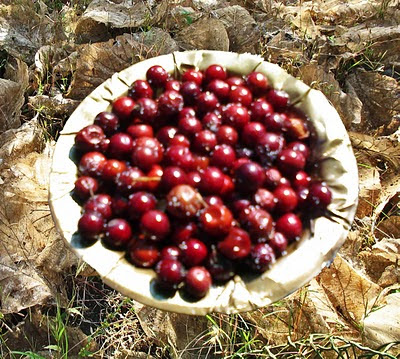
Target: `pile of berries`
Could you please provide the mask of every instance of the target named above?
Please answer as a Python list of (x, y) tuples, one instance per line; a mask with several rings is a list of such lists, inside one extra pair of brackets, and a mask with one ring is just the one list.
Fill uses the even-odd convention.
[(231, 75), (220, 65), (212, 65), (203, 71), (191, 69), (181, 74), (179, 79), (172, 78), (161, 66), (153, 66), (148, 69), (145, 80), (135, 80), (126, 95), (115, 100), (110, 111), (97, 114), (93, 124), (81, 129), (75, 137), (75, 146), (81, 155), (78, 167), (79, 176), (75, 183), (74, 195), (82, 202), (83, 212), (78, 224), (78, 230), (82, 237), (90, 241), (100, 239), (111, 249), (126, 251), (128, 259), (136, 266), (155, 269), (160, 287), (175, 290), (182, 287), (193, 297), (200, 298), (206, 295), (212, 283), (224, 283), (245, 269), (260, 273), (266, 271), (276, 258), (286, 253), (287, 246), (300, 238), (304, 225), (310, 217), (321, 215), (331, 201), (331, 192), (326, 184), (310, 176), (310, 170), (314, 165), (310, 160), (310, 123), (304, 115), (291, 106), (286, 92), (271, 88), (267, 78), (257, 71), (244, 76)]

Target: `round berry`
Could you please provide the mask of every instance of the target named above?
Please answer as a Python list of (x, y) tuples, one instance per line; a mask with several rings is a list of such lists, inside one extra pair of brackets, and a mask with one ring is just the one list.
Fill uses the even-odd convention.
[(218, 99), (214, 93), (207, 91), (200, 94), (197, 99), (197, 105), (198, 111), (204, 114), (208, 112), (210, 112), (217, 108), (218, 104), (219, 104)]
[(149, 83), (153, 86), (158, 87), (163, 87), (168, 79), (169, 75), (164, 68), (158, 65), (154, 65), (147, 70), (146, 74), (146, 78)]
[(171, 139), (170, 144), (170, 146), (177, 146), (190, 147), (190, 143), (189, 139), (185, 136), (181, 134), (177, 134)]
[(181, 251), (178, 246), (170, 245), (162, 248), (160, 255), (161, 255), (161, 259), (169, 259), (178, 260), (178, 259), (181, 255)]
[(116, 114), (111, 112), (107, 112), (105, 111), (100, 113), (95, 117), (94, 124), (100, 126), (103, 130), (106, 135), (111, 135), (118, 131), (119, 127), (119, 120)]
[(134, 264), (139, 267), (148, 268), (155, 266), (159, 259), (160, 255), (159, 250), (155, 244), (146, 241), (140, 240), (133, 245), (129, 250), (129, 257)]
[(148, 191), (155, 192), (160, 186), (160, 182), (163, 174), (163, 170), (161, 166), (159, 165), (153, 165), (149, 172), (147, 173), (147, 177), (150, 178), (154, 178), (154, 180), (150, 180), (146, 181), (145, 186), (145, 187)]
[(264, 122), (266, 117), (267, 116), (273, 114), (273, 110), (272, 106), (264, 99), (260, 98), (252, 102), (250, 106), (251, 120), (257, 122)]
[(152, 98), (153, 96), (153, 91), (149, 83), (145, 80), (136, 80), (129, 89), (128, 92), (128, 96), (134, 98), (132, 99), (136, 100), (140, 98)]
[(236, 87), (232, 87), (229, 93), (229, 101), (233, 103), (239, 103), (248, 108), (251, 104), (253, 99), (250, 91), (247, 87), (241, 86), (234, 86)]
[(207, 90), (215, 94), (215, 95), (219, 100), (223, 102), (227, 100), (229, 96), (230, 91), (230, 87), (228, 83), (222, 80), (218, 79), (213, 79), (207, 86)]
[(176, 227), (175, 228), (171, 236), (172, 242), (179, 246), (183, 241), (187, 241), (191, 238), (196, 237), (197, 233), (197, 226), (195, 222), (189, 222), (185, 224), (181, 224)]
[(309, 189), (309, 193), (307, 199), (307, 201), (311, 208), (315, 207), (320, 210), (325, 210), (330, 203), (331, 203), (332, 197), (332, 193), (326, 184), (322, 182), (315, 182), (310, 185)]
[(196, 171), (192, 171), (187, 174), (187, 184), (193, 187), (194, 188), (198, 188), (200, 185), (201, 180), (201, 176), (199, 172)]
[(155, 208), (157, 203), (157, 201), (154, 195), (150, 193), (141, 191), (135, 193), (130, 196), (127, 209), (129, 217), (133, 219), (137, 219), (147, 212)]
[(201, 191), (208, 194), (219, 194), (223, 187), (224, 183), (224, 174), (219, 168), (210, 166), (206, 168), (201, 174), (201, 178), (200, 187)]
[(281, 110), (288, 106), (289, 100), (289, 96), (285, 91), (273, 89), (267, 92), (265, 97), (267, 101), (271, 103), (274, 108), (278, 110)]
[(126, 130), (127, 134), (131, 136), (132, 140), (140, 137), (153, 137), (154, 133), (153, 134), (153, 129), (150, 125), (146, 124), (135, 124), (137, 125), (132, 125), (127, 128)]
[(242, 219), (243, 219), (245, 225), (248, 229), (251, 235), (254, 239), (263, 238), (267, 238), (272, 229), (273, 221), (271, 215), (263, 209), (253, 208), (249, 207)]
[(115, 181), (118, 174), (126, 170), (127, 168), (125, 163), (121, 161), (113, 159), (108, 159), (105, 163), (102, 169), (102, 176), (101, 174), (102, 179), (106, 181), (113, 182)]
[(218, 167), (222, 170), (225, 171), (231, 168), (236, 160), (235, 150), (230, 146), (224, 144), (215, 146), (211, 159), (210, 161), (212, 165)]
[(181, 86), (180, 92), (183, 98), (186, 105), (194, 105), (196, 102), (201, 93), (201, 89), (200, 89), (199, 85), (194, 82), (190, 81), (186, 82), (184, 82)]
[(235, 76), (234, 76), (227, 78), (226, 81), (230, 87), (231, 88), (235, 86), (245, 86), (246, 83), (245, 82), (243, 78), (241, 77)]
[(223, 123), (236, 129), (242, 129), (244, 125), (250, 121), (250, 116), (248, 110), (240, 104), (230, 103), (223, 109), (222, 116)]
[(258, 164), (254, 162), (246, 162), (239, 166), (235, 171), (235, 183), (238, 189), (239, 189), (243, 192), (250, 192), (255, 191), (259, 188), (263, 186), (265, 179), (265, 173), (263, 168)]
[(131, 193), (135, 191), (143, 190), (146, 183), (141, 180), (142, 177), (144, 177), (144, 173), (140, 169), (136, 167), (129, 167), (128, 169), (118, 174), (115, 181), (118, 192), (119, 191), (126, 194)]
[(291, 187), (283, 186), (282, 185), (280, 186), (274, 190), (273, 194), (276, 199), (276, 204), (275, 209), (279, 212), (284, 213), (293, 211), (297, 206), (298, 202), (297, 194), (296, 193)]
[(275, 255), (274, 251), (270, 245), (264, 243), (260, 243), (255, 245), (250, 252), (250, 256), (249, 263), (252, 269), (260, 273), (264, 272), (268, 269), (271, 264), (275, 262)]
[(286, 115), (281, 113), (269, 113), (271, 114), (266, 114), (263, 121), (262, 121), (268, 130), (272, 132), (281, 132), (286, 130)]
[(202, 263), (206, 258), (208, 254), (208, 251), (206, 246), (203, 242), (199, 240), (194, 238), (190, 238), (189, 240), (185, 241), (180, 245), (181, 253), (181, 260), (187, 267), (191, 267), (196, 266)]
[(88, 152), (83, 155), (79, 163), (78, 169), (81, 174), (86, 176), (97, 177), (101, 175), (103, 168), (106, 162), (106, 157), (102, 153), (98, 152)]
[(178, 146), (174, 145), (176, 146), (171, 146), (166, 149), (164, 156), (164, 161), (166, 165), (177, 166), (189, 172), (194, 166), (194, 161), (193, 154), (191, 153), (189, 148), (182, 146)]
[(288, 241), (286, 237), (281, 233), (279, 232), (275, 232), (268, 244), (274, 249), (276, 256), (281, 256), (279, 255), (284, 254), (288, 245)]
[(228, 233), (232, 226), (233, 217), (231, 211), (227, 207), (218, 205), (212, 205), (203, 210), (203, 211), (200, 215), (199, 221), (204, 231), (209, 234), (213, 236), (220, 236)]
[(111, 204), (111, 197), (108, 195), (100, 194), (92, 197), (88, 199), (84, 206), (84, 211), (87, 212), (96, 212), (100, 214), (101, 214), (102, 218), (107, 220), (111, 218), (112, 214), (113, 214)]
[(258, 157), (261, 163), (265, 165), (270, 165), (277, 157), (280, 152), (281, 152), (285, 145), (285, 140), (283, 136), (275, 133), (269, 132), (265, 132), (259, 139), (256, 145), (255, 149)]
[(131, 119), (133, 110), (134, 110), (135, 105), (135, 101), (130, 97), (124, 96), (126, 97), (121, 97), (117, 99), (113, 102), (112, 108), (112, 112), (117, 115), (117, 116), (120, 120), (125, 122)]
[(286, 236), (288, 240), (293, 240), (297, 238), (301, 235), (302, 231), (302, 223), (299, 217), (296, 215), (292, 213), (287, 213), (282, 216), (276, 221), (276, 230)]
[(149, 98), (141, 98), (136, 101), (136, 104), (132, 113), (134, 115), (133, 116), (146, 123), (153, 123), (153, 121), (157, 118), (158, 114), (158, 108), (157, 103), (153, 100)]
[(88, 238), (92, 238), (100, 234), (104, 229), (104, 220), (101, 214), (97, 212), (85, 212), (81, 217), (78, 222), (78, 230), (84, 237)]
[(186, 136), (191, 137), (202, 130), (202, 125), (200, 121), (195, 117), (183, 117), (185, 118), (181, 118), (178, 122), (178, 126), (179, 132)]
[(192, 145), (194, 151), (195, 151), (202, 154), (206, 154), (212, 151), (217, 144), (217, 140), (216, 135), (212, 132), (208, 130), (204, 130), (195, 134)]
[(115, 218), (108, 222), (106, 226), (105, 235), (105, 241), (110, 245), (117, 248), (124, 247), (130, 242), (132, 235), (132, 230), (130, 224), (126, 220), (119, 218)]
[(214, 65), (211, 65), (206, 69), (204, 74), (205, 76), (205, 80), (207, 83), (215, 79), (225, 80), (227, 77), (227, 73), (225, 69), (221, 66), (216, 64), (212, 64)]
[(161, 162), (163, 158), (164, 151), (163, 147), (157, 139), (152, 137), (141, 137), (133, 140), (133, 149), (131, 155), (132, 163), (137, 166), (146, 171), (151, 170), (152, 166)]
[(249, 88), (255, 95), (259, 96), (265, 93), (269, 88), (269, 84), (268, 80), (265, 75), (259, 72), (252, 72), (247, 76), (246, 83)]
[(112, 213), (117, 217), (124, 217), (127, 215), (128, 203), (128, 199), (123, 196), (119, 195), (115, 195), (112, 199), (111, 203)]
[(151, 240), (155, 241), (159, 241), (165, 238), (169, 234), (170, 230), (170, 222), (166, 214), (158, 210), (150, 210), (144, 214), (141, 218), (140, 223), (141, 228), (146, 237)]
[(202, 72), (192, 69), (188, 69), (182, 76), (182, 82), (184, 82), (189, 81), (194, 82), (199, 86), (201, 86), (203, 81), (204, 76)]
[(188, 185), (179, 185), (172, 188), (166, 197), (167, 201), (167, 209), (168, 213), (177, 218), (186, 219), (194, 217), (203, 207), (203, 203), (201, 197), (197, 191), (192, 187)]
[(266, 132), (265, 126), (261, 123), (257, 122), (249, 122), (243, 127), (241, 136), (242, 140), (243, 143), (247, 146), (254, 146)]
[(249, 255), (251, 248), (251, 242), (250, 237), (247, 232), (240, 228), (235, 227), (230, 230), (228, 234), (223, 240), (218, 243), (218, 250), (226, 257), (232, 260), (240, 259), (245, 257)]
[(286, 147), (287, 149), (291, 149), (297, 152), (299, 152), (303, 155), (305, 159), (309, 159), (308, 158), (310, 154), (310, 150), (308, 146), (304, 143), (299, 141), (293, 141), (295, 142), (290, 142)]
[(161, 116), (169, 117), (177, 115), (183, 107), (184, 103), (184, 99), (180, 93), (172, 90), (169, 90), (160, 95), (158, 99), (158, 105), (159, 111)]
[(299, 152), (289, 149), (283, 149), (280, 153), (277, 159), (277, 163), (278, 167), (282, 172), (290, 174), (295, 173), (300, 170), (301, 170), (305, 167), (306, 161), (303, 155)]
[(191, 295), (197, 298), (202, 298), (208, 293), (211, 286), (212, 280), (211, 276), (207, 269), (203, 267), (197, 266), (198, 267), (193, 267), (189, 269), (186, 275), (185, 280), (185, 290)]
[(218, 130), (216, 135), (218, 143), (223, 144), (231, 145), (232, 146), (236, 145), (238, 138), (239, 137), (237, 132), (236, 129), (230, 126), (221, 126)]
[(276, 205), (277, 200), (273, 193), (268, 190), (264, 188), (259, 188), (254, 195), (254, 202), (259, 206), (265, 210), (269, 212), (273, 211)]
[(179, 81), (170, 79), (165, 84), (165, 90), (167, 91), (172, 90), (178, 92), (181, 90), (181, 83)]
[(94, 125), (89, 125), (80, 130), (75, 137), (75, 145), (77, 149), (84, 152), (97, 151), (101, 150), (101, 146), (104, 139), (105, 139), (105, 135), (103, 130), (100, 126)]
[(163, 258), (156, 264), (155, 270), (157, 274), (157, 278), (163, 285), (167, 285), (169, 287), (176, 288), (184, 279), (184, 269), (182, 265), (179, 261), (175, 259)]
[(112, 157), (118, 159), (122, 159), (129, 155), (131, 153), (133, 146), (133, 142), (132, 138), (128, 135), (124, 133), (115, 133), (110, 139), (110, 143), (108, 147), (108, 154)]
[(205, 114), (202, 119), (202, 123), (205, 129), (207, 129), (215, 133), (216, 132), (217, 132), (220, 127), (222, 123), (222, 120), (220, 116), (214, 112), (210, 112), (206, 114)]
[(79, 198), (84, 200), (94, 195), (98, 190), (99, 186), (98, 182), (95, 178), (88, 176), (81, 176), (75, 181), (74, 188), (74, 192)]
[(180, 185), (186, 184), (188, 181), (186, 173), (179, 167), (175, 166), (164, 167), (163, 173), (161, 179), (161, 187), (166, 191), (168, 191), (177, 186)]
[(308, 188), (311, 182), (311, 177), (304, 171), (300, 170), (294, 175), (291, 181), (292, 184), (295, 189)]

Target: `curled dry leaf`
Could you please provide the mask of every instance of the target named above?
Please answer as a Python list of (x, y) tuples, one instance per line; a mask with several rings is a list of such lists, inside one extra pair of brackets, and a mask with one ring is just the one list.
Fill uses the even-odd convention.
[(115, 73), (120, 71), (133, 64), (148, 58), (172, 52), (177, 50), (176, 44), (169, 34), (158, 28), (153, 28), (148, 32), (133, 35), (125, 34), (105, 42), (83, 45), (78, 48), (76, 58), (76, 68), (73, 74), (71, 85), (66, 97), (79, 100), (84, 98), (98, 86)]
[(78, 105), (79, 105), (80, 101), (64, 98), (60, 93), (54, 96), (50, 96), (42, 95), (32, 96), (28, 98), (28, 103), (32, 108), (37, 109), (47, 117), (52, 117), (56, 116), (59, 117), (63, 117), (71, 115)]
[(25, 91), (28, 85), (28, 67), (23, 61), (16, 58), (9, 58), (3, 79), (0, 78), (0, 132), (2, 132), (12, 128), (17, 128), (21, 123), (20, 118), (21, 108), (25, 102), (24, 95)]
[(0, 157), (2, 161), (0, 165), (0, 175), (2, 186), (0, 197), (0, 283), (2, 290), (0, 295), (1, 309), (2, 313), (17, 312), (24, 308), (44, 303), (55, 293), (55, 287), (62, 280), (61, 273), (78, 263), (76, 257), (66, 246), (55, 230), (47, 202), (48, 192), (48, 180), (51, 161), (52, 146), (43, 147), (43, 138), (36, 121), (32, 120), (17, 130), (9, 130), (0, 136)]
[(257, 28), (257, 25), (254, 19), (246, 9), (240, 6), (236, 5), (221, 8), (214, 11), (213, 14), (225, 25), (229, 39), (229, 47), (230, 51), (239, 52), (239, 53), (248, 52), (255, 53), (260, 37), (260, 32)]
[(338, 254), (329, 268), (325, 268), (317, 278), (320, 285), (324, 290), (333, 306), (348, 322), (356, 328), (359, 328), (362, 320), (368, 312), (370, 312), (376, 301), (378, 295), (380, 291), (380, 287), (359, 273), (346, 261)]

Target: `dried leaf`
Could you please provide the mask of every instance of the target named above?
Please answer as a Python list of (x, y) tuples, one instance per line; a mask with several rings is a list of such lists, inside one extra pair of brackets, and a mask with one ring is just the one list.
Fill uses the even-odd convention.
[(75, 73), (74, 71), (70, 88), (66, 96), (73, 99), (82, 99), (103, 82), (114, 74), (137, 62), (147, 58), (157, 56), (177, 50), (176, 44), (171, 38), (169, 34), (158, 28), (153, 28), (148, 32), (137, 35), (124, 34), (106, 42), (83, 45), (76, 51), (78, 52)]
[(341, 315), (351, 324), (357, 328), (364, 317), (372, 308), (380, 291), (380, 287), (363, 276), (359, 273), (347, 262), (338, 254), (330, 267), (323, 270), (317, 278), (317, 280), (326, 293), (332, 304)]
[(75, 109), (79, 105), (80, 101), (64, 98), (62, 94), (58, 94), (54, 96), (38, 95), (29, 97), (28, 100), (29, 105), (36, 110), (42, 113), (47, 117), (59, 117), (70, 116)]
[(229, 49), (238, 53), (248, 52), (255, 53), (259, 41), (260, 35), (257, 25), (254, 19), (246, 9), (240, 6), (236, 5), (221, 8), (214, 11), (213, 13), (224, 25), (228, 34), (229, 40)]
[(226, 51), (229, 51), (229, 40), (228, 35), (223, 23), (216, 19), (201, 19), (178, 32), (175, 38), (180, 48), (184, 50), (202, 49)]

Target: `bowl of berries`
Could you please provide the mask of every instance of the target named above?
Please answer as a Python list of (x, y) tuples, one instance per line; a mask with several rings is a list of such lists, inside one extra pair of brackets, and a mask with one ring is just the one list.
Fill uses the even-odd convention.
[(312, 89), (280, 68), (255, 55), (213, 51), (190, 51), (170, 54), (143, 61), (116, 74), (91, 93), (79, 106), (66, 123), (55, 148), (50, 178), (49, 203), (57, 229), (78, 255), (98, 272), (104, 282), (122, 293), (147, 305), (174, 312), (201, 315), (211, 312), (227, 313), (249, 311), (277, 301), (304, 285), (329, 264), (344, 241), (354, 218), (358, 195), (357, 166), (347, 133), (338, 114), (321, 92)]

